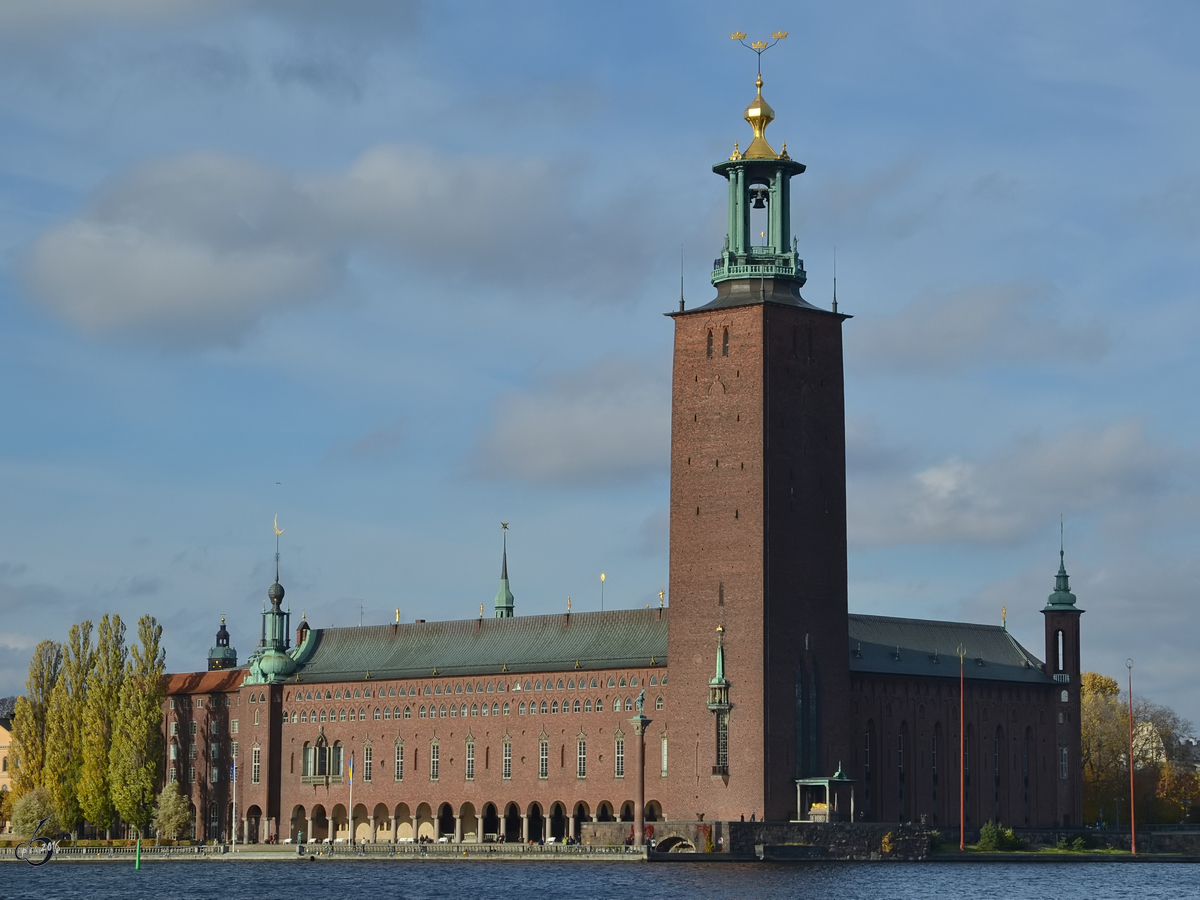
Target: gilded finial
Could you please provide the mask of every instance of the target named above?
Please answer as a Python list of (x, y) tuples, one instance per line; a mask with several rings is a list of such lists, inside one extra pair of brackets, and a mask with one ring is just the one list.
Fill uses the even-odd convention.
[(479, 609), (480, 618), (482, 618), (484, 610), (484, 606), (482, 602), (481, 604), (480, 602)]
[(756, 83), (757, 95), (744, 112), (744, 119), (753, 127), (754, 137), (744, 154), (730, 158), (773, 159), (786, 158), (774, 152), (765, 139), (765, 129), (775, 117), (773, 110), (762, 96), (761, 55), (788, 35), (786, 31), (776, 31), (771, 33), (772, 41), (761, 40), (747, 43), (744, 32), (734, 32), (731, 37), (755, 52), (758, 58)]
[(731, 160), (735, 160), (740, 159), (742, 155), (739, 150), (738, 142), (735, 141), (734, 149), (732, 153), (729, 158)]
[(568, 596), (567, 601), (567, 610), (569, 614), (571, 610), (571, 598), (572, 597)]
[(398, 606), (395, 610), (395, 619), (397, 625), (400, 621), (400, 610)]
[(664, 603), (665, 595), (665, 591), (660, 589), (659, 594), (659, 608), (663, 607)]
[(1006, 606), (1002, 606), (1002, 627), (1006, 629)]
[(506, 663), (504, 663), (502, 667), (502, 672), (508, 672), (509, 670)]
[(746, 33), (741, 31), (736, 31), (730, 34), (731, 39), (738, 41), (742, 41), (746, 37)]
[(782, 146), (782, 149), (780, 154), (780, 158), (785, 159), (791, 159), (787, 152), (786, 145), (785, 141)]

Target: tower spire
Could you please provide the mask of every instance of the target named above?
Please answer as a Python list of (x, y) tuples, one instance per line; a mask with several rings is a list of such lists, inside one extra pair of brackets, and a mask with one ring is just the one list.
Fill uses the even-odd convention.
[(1070, 591), (1069, 576), (1065, 567), (1065, 551), (1064, 528), (1062, 519), (1060, 515), (1060, 566), (1055, 578), (1055, 591), (1048, 597), (1047, 609), (1056, 608), (1075, 608), (1076, 596)]
[(494, 607), (495, 611), (494, 616), (498, 618), (512, 617), (514, 608), (514, 597), (510, 589), (507, 568), (507, 552), (506, 541), (508, 526), (508, 522), (502, 522), (502, 564), (499, 590), (496, 595)]

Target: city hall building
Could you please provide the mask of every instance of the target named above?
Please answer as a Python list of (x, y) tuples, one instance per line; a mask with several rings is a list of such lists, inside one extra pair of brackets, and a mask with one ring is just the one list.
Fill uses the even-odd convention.
[[(535, 616), (518, 616), (504, 554), (493, 614), (486, 618), (346, 628), (292, 628), (277, 570), (257, 647), (241, 667), (222, 620), (207, 672), (167, 676), (165, 780), (178, 781), (193, 803), (197, 838), (229, 838), (235, 825), (244, 840), (513, 841), (584, 838), (602, 821), (628, 839), (669, 836), (672, 823), (774, 820), (958, 823), (961, 789), (969, 829), (993, 818), (1020, 828), (1081, 825), (1079, 610), (1061, 560), (1054, 591), (1044, 605), (1044, 662), (997, 626), (849, 614), (848, 610), (842, 312), (816, 307), (800, 295), (807, 278), (792, 235), (790, 181), (806, 167), (770, 146), (764, 134), (775, 113), (762, 96), (762, 78), (744, 116), (754, 131), (749, 145), (712, 168), (728, 183), (728, 230), (711, 274), (717, 296), (705, 305), (671, 311), (675, 331), (671, 441), (669, 607)], [(1009, 606), (1033, 612), (1035, 598), (1013, 598)]]

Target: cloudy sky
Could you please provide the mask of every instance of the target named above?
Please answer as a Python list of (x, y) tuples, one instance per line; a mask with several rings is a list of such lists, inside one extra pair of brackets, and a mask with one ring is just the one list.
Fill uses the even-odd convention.
[(1041, 655), (1041, 609), (1058, 565), (1059, 514), (1065, 518), (1067, 561), (1084, 616), (1084, 666), (1118, 676), (1133, 657), (1137, 688), (1198, 721), (1200, 426), (1197, 420), (1200, 246), (1200, 61), (1194, 49), (1200, 10), (1192, 3), (514, 3), (280, 0), (12, 0), (0, 9), (0, 695), (20, 689), (31, 647), (83, 618), (152, 612), (165, 624), (170, 668), (201, 668), (222, 612), (243, 658), (254, 646), (273, 563), (272, 516), (279, 513), (286, 597), (316, 625), (473, 616), (497, 591), (501, 520), (509, 521), (510, 572), (519, 613), (598, 608), (603, 571), (606, 606), (643, 606), (667, 588), (670, 321), (661, 316), (677, 302), (680, 245), (691, 304), (712, 296), (706, 273), (723, 240), (725, 185), (710, 169), (750, 133), (739, 114), (753, 95), (754, 57), (727, 34), (789, 29), (790, 37), (764, 57), (765, 94), (779, 115), (768, 136), (810, 167), (796, 182), (794, 212), (812, 303), (829, 303), (835, 245), (846, 341), (852, 611), (998, 622), (1006, 605), (1010, 630)]

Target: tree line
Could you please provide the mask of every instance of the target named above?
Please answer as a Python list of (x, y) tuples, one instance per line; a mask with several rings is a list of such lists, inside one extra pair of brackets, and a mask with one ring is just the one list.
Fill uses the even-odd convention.
[[(1141, 823), (1179, 823), (1200, 812), (1200, 784), (1193, 755), (1195, 732), (1193, 725), (1170, 708), (1135, 695), (1133, 705), (1132, 738), (1132, 761), (1137, 820)], [(1091, 671), (1081, 675), (1082, 774), (1084, 785), (1084, 821), (1128, 824), (1130, 793), (1130, 721), (1129, 698), (1117, 680)]]
[(119, 819), (145, 835), (154, 814), (155, 791), (163, 765), (162, 705), (164, 697), (165, 652), (161, 645), (162, 629), (153, 616), (145, 615), (138, 620), (136, 643), (126, 646), (126, 624), (116, 614), (102, 617), (93, 642), (93, 624), (90, 620), (71, 626), (66, 642), (42, 641), (33, 651), (24, 694), (17, 698), (13, 722), (10, 761), (13, 789), (9, 799), (15, 831), (28, 826), (27, 820), (50, 811), (59, 829), (75, 836), (85, 820), (110, 837)]

